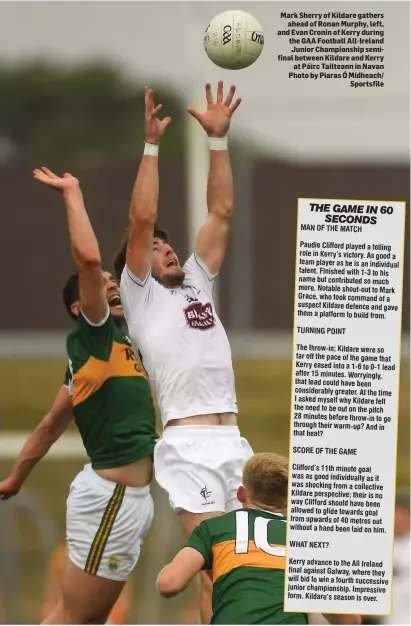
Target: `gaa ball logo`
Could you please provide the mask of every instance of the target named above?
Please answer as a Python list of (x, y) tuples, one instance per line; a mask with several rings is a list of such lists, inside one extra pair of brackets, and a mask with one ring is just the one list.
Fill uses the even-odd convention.
[(212, 19), (206, 29), (203, 39), (204, 49), (210, 60), (219, 67), (231, 70), (237, 70), (251, 66), (260, 56), (264, 46), (264, 35), (261, 25), (251, 14), (238, 10), (230, 10), (219, 14)]

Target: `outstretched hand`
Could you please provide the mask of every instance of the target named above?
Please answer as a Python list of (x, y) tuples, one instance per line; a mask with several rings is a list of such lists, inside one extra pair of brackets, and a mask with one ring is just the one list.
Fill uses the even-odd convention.
[(154, 108), (154, 102), (153, 91), (147, 87), (145, 87), (145, 139), (146, 143), (157, 144), (160, 138), (164, 133), (171, 120), (170, 116), (160, 120), (157, 117), (163, 105), (159, 104)]
[(215, 103), (211, 91), (211, 85), (207, 83), (205, 88), (207, 104), (207, 109), (204, 113), (200, 113), (191, 107), (186, 109), (201, 125), (210, 137), (223, 137), (227, 134), (230, 124), (232, 115), (241, 103), (241, 98), (237, 98), (233, 104), (232, 103), (235, 93), (236, 87), (232, 85), (229, 92), (223, 102), (223, 81), (219, 81), (217, 89), (217, 97)]
[(68, 190), (79, 189), (79, 180), (68, 173), (64, 173), (63, 177), (59, 177), (46, 167), (41, 167), (43, 168), (33, 170), (33, 177), (37, 180), (52, 187), (57, 190), (63, 192)]

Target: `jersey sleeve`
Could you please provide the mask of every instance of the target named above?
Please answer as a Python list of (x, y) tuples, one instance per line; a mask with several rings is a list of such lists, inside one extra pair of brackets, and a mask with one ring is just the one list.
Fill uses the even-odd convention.
[(72, 377), (70, 369), (70, 365), (67, 365), (67, 368), (65, 373), (63, 385), (66, 387), (70, 388), (70, 382)]
[(206, 522), (201, 522), (194, 530), (185, 546), (195, 549), (203, 556), (205, 563), (202, 569), (205, 570), (212, 570), (212, 542), (209, 529)]
[(121, 300), (126, 319), (129, 321), (134, 315), (136, 310), (141, 311), (147, 307), (151, 300), (157, 284), (153, 278), (150, 270), (146, 277), (143, 281), (136, 277), (126, 265), (123, 270), (120, 283), (120, 288)]
[(73, 393), (73, 366), (72, 362), (69, 357), (68, 359), (68, 363), (65, 375), (63, 384), (68, 390), (69, 396), (72, 397)]
[(211, 296), (216, 278), (218, 274), (211, 274), (206, 265), (196, 253), (193, 253), (188, 259), (184, 265), (183, 270), (185, 274), (185, 283), (191, 286), (202, 289), (204, 290), (206, 294)]
[(111, 318), (109, 307), (107, 307), (107, 313), (105, 317), (100, 323), (96, 324), (89, 321), (81, 310), (77, 316), (78, 331), (79, 337), (84, 346), (91, 355), (100, 360), (108, 361), (112, 350), (113, 334), (113, 322)]

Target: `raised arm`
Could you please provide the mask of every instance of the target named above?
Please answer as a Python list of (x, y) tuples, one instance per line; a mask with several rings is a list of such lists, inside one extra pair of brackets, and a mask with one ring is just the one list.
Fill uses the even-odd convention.
[(49, 411), (30, 435), (25, 444), (8, 478), (0, 483), (0, 499), (7, 499), (17, 494), (25, 481), (34, 467), (48, 451), (66, 429), (72, 418), (72, 402), (67, 386), (62, 386), (57, 395), (52, 406)]
[(196, 550), (190, 547), (184, 547), (176, 556), (173, 561), (164, 567), (159, 574), (157, 580), (157, 588), (159, 592), (163, 597), (168, 598), (174, 597), (184, 590), (195, 576), (200, 572), (205, 562), (204, 557)]
[(186, 110), (197, 120), (208, 134), (210, 149), (210, 162), (207, 191), (208, 218), (200, 230), (197, 240), (195, 252), (206, 265), (211, 274), (216, 274), (220, 269), (225, 256), (228, 240), (230, 225), (234, 207), (234, 194), (232, 174), (227, 144), (227, 135), (232, 115), (239, 105), (242, 99), (238, 99), (232, 104), (235, 92), (235, 86), (232, 86), (225, 100), (223, 100), (223, 83), (221, 80), (218, 84), (216, 101), (214, 103), (210, 84), (206, 85), (207, 110), (203, 115), (190, 108)]
[(104, 286), (100, 253), (98, 243), (85, 208), (82, 194), (78, 180), (69, 174), (65, 174), (60, 178), (45, 167), (34, 170), (33, 174), (35, 179), (62, 192), (66, 207), (69, 232), (72, 255), (79, 275), (80, 305), (82, 311), (87, 320), (96, 325), (100, 324), (106, 317), (109, 310)]
[(144, 281), (151, 267), (154, 228), (157, 216), (157, 210), (159, 190), (158, 157), (159, 141), (172, 118), (167, 117), (160, 121), (157, 116), (162, 107), (161, 103), (154, 108), (153, 91), (145, 86), (145, 150), (138, 171), (132, 195), (129, 216), (130, 229), (128, 242), (126, 259), (127, 265), (131, 271), (139, 280)]

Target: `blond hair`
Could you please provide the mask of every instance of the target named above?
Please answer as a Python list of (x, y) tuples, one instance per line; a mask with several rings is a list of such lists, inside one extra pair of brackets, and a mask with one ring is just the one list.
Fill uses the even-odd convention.
[(257, 453), (250, 458), (244, 467), (243, 476), (243, 485), (247, 493), (249, 500), (260, 505), (265, 505), (282, 509), (286, 504), (288, 484), (288, 459), (274, 453)]

